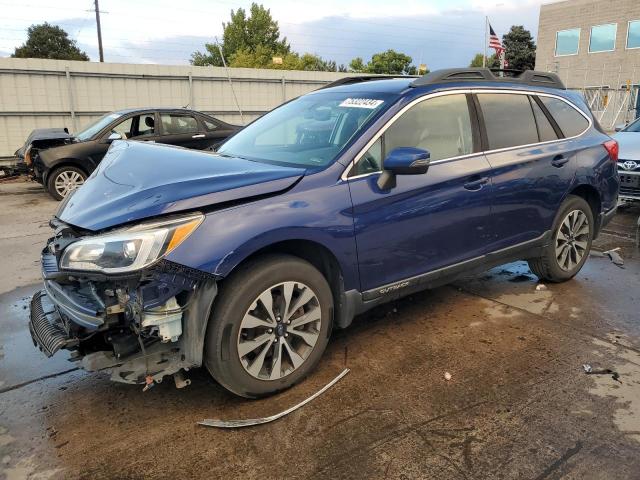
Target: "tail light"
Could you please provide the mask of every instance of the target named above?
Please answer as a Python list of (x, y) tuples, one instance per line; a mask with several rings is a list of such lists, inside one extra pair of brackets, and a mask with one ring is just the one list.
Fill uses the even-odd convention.
[(617, 141), (612, 139), (607, 141), (603, 144), (604, 147), (607, 151), (610, 157), (611, 161), (615, 163), (616, 162), (618, 161), (619, 151), (619, 145)]

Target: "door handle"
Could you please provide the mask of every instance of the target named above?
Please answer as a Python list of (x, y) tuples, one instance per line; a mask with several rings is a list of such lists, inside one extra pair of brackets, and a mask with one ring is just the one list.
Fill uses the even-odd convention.
[(556, 155), (553, 159), (551, 163), (554, 167), (560, 168), (566, 164), (569, 160), (569, 158), (565, 157), (562, 155)]
[(464, 188), (471, 191), (476, 191), (481, 189), (484, 185), (488, 183), (489, 179), (488, 177), (483, 177), (475, 180), (470, 181), (464, 184)]
[(207, 136), (204, 134), (194, 134), (196, 135), (192, 135), (193, 140), (194, 139), (204, 138)]

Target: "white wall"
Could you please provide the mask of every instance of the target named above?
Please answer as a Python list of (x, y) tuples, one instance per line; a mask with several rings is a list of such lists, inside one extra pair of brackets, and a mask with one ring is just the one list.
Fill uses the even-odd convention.
[[(146, 65), (31, 59), (0, 58), (0, 159), (10, 157), (24, 142), (30, 131), (37, 128), (68, 127), (71, 132), (76, 131), (106, 112), (126, 108), (158, 106), (177, 107), (190, 106), (231, 123), (242, 124), (225, 69), (220, 67)], [(349, 75), (343, 73), (291, 71), (239, 68), (229, 70), (237, 98), (247, 123), (285, 101), (316, 89), (332, 81)]]

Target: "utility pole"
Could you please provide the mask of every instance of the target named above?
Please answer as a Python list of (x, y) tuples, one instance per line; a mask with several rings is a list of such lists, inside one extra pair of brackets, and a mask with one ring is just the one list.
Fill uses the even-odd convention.
[(101, 31), (100, 16), (99, 4), (98, 0), (94, 0), (95, 10), (96, 16), (97, 30), (98, 40), (99, 56), (100, 62), (104, 62), (102, 39)]

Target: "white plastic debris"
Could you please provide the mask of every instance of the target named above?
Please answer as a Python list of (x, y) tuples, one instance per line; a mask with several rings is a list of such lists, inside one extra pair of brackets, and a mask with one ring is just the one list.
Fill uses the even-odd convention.
[(283, 417), (307, 404), (322, 394), (330, 388), (351, 371), (347, 368), (340, 373), (339, 375), (317, 392), (303, 401), (292, 407), (280, 413), (267, 417), (253, 419), (237, 420), (230, 420), (206, 419), (197, 423), (201, 425), (220, 428), (239, 428), (253, 426), (272, 422)]
[(444, 378), (446, 381), (450, 381), (452, 378), (452, 377), (451, 373), (447, 372), (444, 373)]
[(583, 368), (586, 373), (591, 373), (592, 371), (592, 366), (589, 364), (583, 364)]
[(606, 251), (602, 253), (607, 256), (611, 261), (613, 263), (617, 266), (622, 268), (624, 264), (624, 261), (621, 255), (618, 252), (622, 249), (619, 247)]
[(547, 290), (547, 286), (543, 284), (537, 284), (536, 289), (536, 291), (543, 291)]

